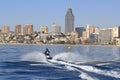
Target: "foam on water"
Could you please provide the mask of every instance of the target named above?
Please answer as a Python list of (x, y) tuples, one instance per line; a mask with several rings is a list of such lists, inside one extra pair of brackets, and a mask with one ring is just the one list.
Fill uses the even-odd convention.
[(65, 66), (66, 68), (71, 71), (75, 71), (76, 69), (70, 66), (66, 65)]
[(63, 65), (68, 66), (68, 68), (67, 66), (68, 70), (73, 70), (77, 71), (81, 73), (79, 76), (80, 77), (84, 79), (91, 80), (95, 80), (97, 79), (93, 78), (86, 73), (82, 72), (81, 70), (82, 70), (95, 73), (98, 74), (109, 76), (117, 78), (120, 78), (120, 72), (115, 71), (111, 70), (112, 71), (98, 69), (98, 68), (88, 65), (85, 65), (81, 64), (83, 65), (78, 65), (73, 63), (61, 61), (56, 62), (59, 64), (65, 64)]
[(95, 64), (99, 66), (107, 65), (112, 64), (108, 62), (109, 63), (103, 63)]
[(28, 53), (21, 56), (20, 59), (23, 61), (27, 61), (40, 62), (47, 62), (46, 59), (45, 55), (43, 53), (37, 52), (31, 52), (33, 53)]
[[(85, 62), (86, 60), (89, 61), (84, 57), (83, 57), (76, 53), (65, 52), (63, 53), (58, 54), (53, 57), (53, 62), (60, 64), (61, 64), (65, 65), (68, 70), (74, 70), (80, 72), (79, 78), (80, 76), (82, 79), (91, 80), (99, 80), (95, 78), (90, 76), (86, 73), (82, 71), (80, 70), (82, 70), (95, 73), (98, 74), (109, 76), (117, 78), (120, 78), (120, 72), (114, 71), (113, 70), (111, 71), (98, 69), (98, 68), (88, 65), (78, 65), (74, 63), (77, 62)], [(21, 56), (21, 60), (27, 61), (42, 62), (47, 62), (44, 54), (42, 53), (36, 52), (32, 52), (34, 53), (28, 53), (24, 55)], [(64, 60), (63, 62), (61, 61), (62, 62), (58, 61), (54, 61), (57, 59)], [(67, 62), (64, 62), (65, 61)], [(73, 63), (70, 63), (71, 62)]]
[(64, 53), (60, 53), (54, 56), (53, 59), (58, 59), (62, 60), (76, 63), (77, 62), (85, 62), (89, 61), (86, 57), (82, 56), (81, 55), (77, 53), (67, 52), (62, 52)]
[(82, 79), (89, 80), (99, 80), (96, 78), (94, 78), (88, 75), (88, 74), (81, 71), (77, 69), (70, 66), (66, 66), (67, 69), (71, 71), (76, 71), (80, 72), (80, 75), (77, 77), (81, 77)]
[(81, 66), (73, 63), (61, 61), (54, 60), (50, 60), (50, 62), (56, 63), (60, 64), (65, 65), (66, 68), (71, 71), (76, 71), (80, 73), (81, 74), (77, 77), (81, 77), (82, 79), (89, 80), (99, 80), (97, 78), (89, 76), (88, 74), (82, 71), (80, 71), (82, 70), (78, 67)]
[(112, 71), (110, 71), (98, 69), (92, 66), (83, 65), (79, 65), (81, 66), (77, 66), (80, 68), (87, 71), (92, 72), (99, 74), (100, 74), (113, 77), (118, 78), (120, 78), (120, 72)]
[(94, 77), (89, 76), (87, 73), (83, 72), (80, 70), (69, 65), (66, 65), (66, 68), (71, 71), (75, 71), (80, 72), (80, 75), (77, 77), (79, 77), (86, 80), (100, 80)]
[(98, 80), (100, 79), (94, 78), (83, 72), (78, 76), (82, 78), (82, 79), (89, 80)]

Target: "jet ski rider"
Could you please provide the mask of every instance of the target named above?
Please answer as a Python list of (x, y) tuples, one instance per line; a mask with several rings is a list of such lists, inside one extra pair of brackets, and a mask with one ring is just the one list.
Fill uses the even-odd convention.
[(44, 53), (47, 59), (52, 59), (52, 57), (50, 56), (50, 52), (47, 47), (46, 50)]

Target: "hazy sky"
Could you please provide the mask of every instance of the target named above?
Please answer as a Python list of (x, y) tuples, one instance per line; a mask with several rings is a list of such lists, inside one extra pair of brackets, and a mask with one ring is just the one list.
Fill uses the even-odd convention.
[(75, 17), (75, 27), (82, 27), (86, 25), (87, 24), (89, 24), (97, 26), (101, 28), (102, 27), (106, 27), (119, 26), (120, 24), (120, 0), (0, 0), (0, 27), (1, 27), (5, 25), (10, 26), (13, 31), (16, 24), (26, 25), (25, 24), (31, 23), (34, 25), (34, 29), (38, 31), (41, 25), (42, 26), (48, 26), (50, 30), (52, 24), (55, 20), (62, 28), (62, 29), (64, 33), (65, 21), (65, 15), (67, 11), (68, 8), (71, 7), (73, 11), (73, 13)]

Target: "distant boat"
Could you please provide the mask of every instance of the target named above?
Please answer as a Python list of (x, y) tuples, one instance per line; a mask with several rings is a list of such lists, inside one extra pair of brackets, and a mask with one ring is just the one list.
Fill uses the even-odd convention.
[(65, 46), (67, 46), (67, 48), (71, 48), (71, 45), (70, 44)]

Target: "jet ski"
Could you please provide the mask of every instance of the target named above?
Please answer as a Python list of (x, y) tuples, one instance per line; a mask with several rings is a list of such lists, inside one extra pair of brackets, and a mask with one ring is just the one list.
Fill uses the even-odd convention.
[(65, 65), (76, 67), (76, 64), (71, 62), (60, 59), (54, 59), (50, 56), (50, 52), (47, 47), (46, 50), (44, 53), (45, 56), (47, 61), (50, 63), (57, 65), (63, 66), (67, 66)]
[(61, 59), (54, 59), (50, 56), (50, 52), (47, 47), (46, 50), (44, 53), (45, 57), (46, 57), (47, 61), (55, 61), (56, 63), (56, 61), (60, 62), (60, 61), (64, 62), (68, 62), (69, 61), (65, 61)]
[(46, 50), (44, 53), (46, 57), (47, 61), (48, 60), (53, 58), (50, 56), (50, 52), (47, 47)]

